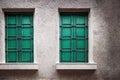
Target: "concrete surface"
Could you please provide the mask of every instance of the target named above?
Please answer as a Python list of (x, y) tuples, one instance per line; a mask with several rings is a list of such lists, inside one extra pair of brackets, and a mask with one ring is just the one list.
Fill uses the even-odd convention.
[[(37, 54), (37, 60), (39, 67), (38, 71), (0, 71), (0, 80), (120, 80), (120, 0), (0, 0), (0, 56), (2, 56), (0, 59), (1, 62), (4, 62), (4, 56), (5, 50), (4, 45), (5, 47), (4, 34), (5, 29), (4, 24), (4, 15), (2, 9), (3, 8), (35, 8), (34, 23), (34, 46), (35, 52), (33, 53)], [(96, 71), (75, 71), (57, 71), (55, 67), (59, 52), (59, 15), (58, 8), (90, 8), (91, 20), (91, 26), (93, 26), (93, 49), (94, 61), (97, 63), (98, 67)]]

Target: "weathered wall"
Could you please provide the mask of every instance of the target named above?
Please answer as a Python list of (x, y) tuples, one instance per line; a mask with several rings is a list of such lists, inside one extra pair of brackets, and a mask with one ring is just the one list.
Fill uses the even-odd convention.
[[(38, 58), (39, 70), (37, 71), (0, 71), (0, 80), (119, 80), (120, 78), (120, 9), (120, 0), (0, 0), (0, 55), (5, 52), (4, 51), (4, 18), (2, 8), (35, 8), (34, 25), (34, 33), (35, 41), (34, 39), (35, 45), (35, 53), (37, 53)], [(91, 12), (91, 24), (93, 28), (93, 38), (94, 48), (93, 46), (94, 61), (97, 63), (98, 67), (96, 71), (58, 71), (55, 69), (55, 65), (58, 57), (59, 35), (59, 15), (58, 8), (89, 8), (91, 9), (90, 14)]]

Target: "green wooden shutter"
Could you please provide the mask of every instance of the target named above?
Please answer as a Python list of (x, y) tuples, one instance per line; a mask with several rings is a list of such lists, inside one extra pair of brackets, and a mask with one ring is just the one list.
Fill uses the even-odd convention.
[(88, 62), (88, 14), (86, 13), (60, 13), (60, 62)]
[(33, 62), (33, 14), (31, 13), (5, 13), (5, 18), (6, 26), (5, 30), (6, 34), (6, 39), (5, 37), (6, 43), (5, 43), (6, 45), (6, 62)]

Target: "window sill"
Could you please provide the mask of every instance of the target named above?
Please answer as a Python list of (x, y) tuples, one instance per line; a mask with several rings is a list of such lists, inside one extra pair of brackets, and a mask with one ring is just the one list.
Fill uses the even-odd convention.
[(96, 70), (97, 68), (97, 64), (95, 63), (57, 63), (56, 65), (56, 69), (59, 70)]
[(38, 64), (34, 63), (0, 63), (0, 70), (38, 70)]

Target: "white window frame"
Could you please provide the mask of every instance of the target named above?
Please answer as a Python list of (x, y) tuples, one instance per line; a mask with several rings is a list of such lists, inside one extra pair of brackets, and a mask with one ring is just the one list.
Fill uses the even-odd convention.
[[(90, 8), (75, 9), (71, 8), (67, 9), (69, 8), (61, 8), (60, 7), (59, 12), (88, 12), (88, 23), (89, 37), (89, 42), (88, 40), (89, 44), (88, 57), (88, 63), (70, 63), (72, 62), (64, 63), (62, 62), (61, 64), (60, 60), (59, 56), (60, 58), (60, 53), (59, 53), (57, 58), (56, 69), (59, 70), (77, 70), (75, 69), (80, 70), (96, 70), (97, 68), (97, 64), (94, 62), (93, 57), (93, 26), (91, 26), (91, 19)], [(59, 45), (61, 44), (59, 43), (58, 43)]]
[[(5, 58), (6, 58), (5, 55), (6, 54), (5, 51), (5, 19), (4, 12), (33, 12), (34, 14), (34, 8), (4, 8), (1, 10), (3, 10), (1, 15), (3, 19), (2, 20), (2, 26), (1, 24), (2, 28), (2, 33), (4, 34), (1, 35), (2, 41), (3, 42), (2, 45), (2, 51), (0, 52), (4, 52), (0, 54), (0, 70), (38, 70), (37, 57), (37, 55), (34, 49), (34, 62), (32, 63), (6, 63)], [(34, 46), (36, 44), (34, 40)], [(33, 15), (34, 19), (35, 19), (35, 18)], [(36, 24), (35, 21), (34, 24)], [(35, 47), (34, 48), (35, 50)]]

